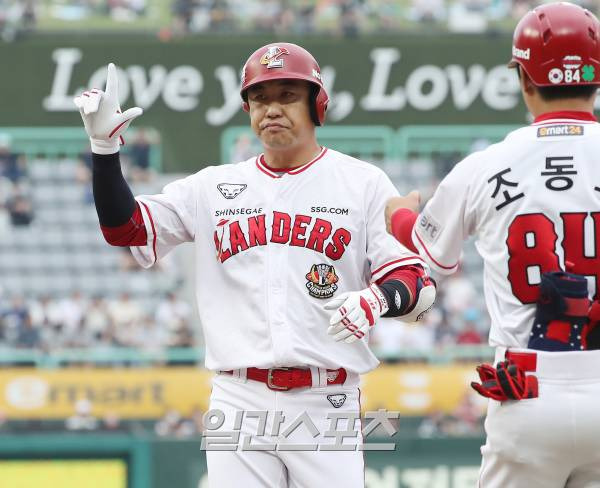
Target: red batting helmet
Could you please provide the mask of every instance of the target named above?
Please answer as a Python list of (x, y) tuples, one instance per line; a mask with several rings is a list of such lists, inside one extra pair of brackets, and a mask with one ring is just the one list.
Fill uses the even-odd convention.
[(248, 58), (242, 70), (241, 88), (240, 92), (243, 100), (243, 107), (245, 111), (249, 110), (246, 93), (249, 87), (265, 81), (283, 79), (291, 79), (306, 80), (314, 85), (315, 89), (311, 98), (310, 112), (315, 125), (323, 125), (325, 114), (329, 100), (328, 96), (323, 85), (320, 69), (318, 63), (308, 51), (297, 45), (289, 43), (272, 43), (258, 49)]
[(527, 13), (518, 24), (514, 32), (511, 61), (509, 67), (520, 65), (536, 86), (600, 85), (600, 22), (591, 12), (579, 6), (566, 2), (559, 2), (540, 6)]

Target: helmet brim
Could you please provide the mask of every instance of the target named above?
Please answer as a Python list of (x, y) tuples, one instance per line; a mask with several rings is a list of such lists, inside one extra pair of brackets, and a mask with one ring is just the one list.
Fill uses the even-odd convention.
[(240, 94), (245, 101), (247, 101), (245, 97), (247, 90), (251, 87), (263, 82), (284, 80), (288, 79), (293, 80), (301, 80), (306, 81), (315, 85), (321, 90), (324, 90), (324, 87), (318, 82), (309, 78), (304, 73), (290, 72), (286, 72), (284, 76), (279, 77), (275, 77), (272, 73), (266, 73), (253, 79), (251, 83), (244, 85), (240, 91)]

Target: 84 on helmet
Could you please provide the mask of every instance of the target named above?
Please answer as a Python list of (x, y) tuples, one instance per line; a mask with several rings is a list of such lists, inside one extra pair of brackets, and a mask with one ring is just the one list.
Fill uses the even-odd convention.
[(309, 81), (314, 87), (311, 94), (310, 109), (311, 116), (315, 125), (323, 125), (329, 98), (323, 85), (320, 68), (314, 57), (305, 49), (295, 44), (289, 43), (273, 43), (262, 47), (255, 51), (247, 60), (242, 70), (241, 88), (240, 92), (243, 100), (243, 107), (246, 112), (250, 109), (247, 100), (247, 90), (252, 86), (262, 82), (283, 79), (292, 79)]
[(520, 66), (528, 75), (536, 86), (600, 85), (600, 22), (591, 12), (579, 6), (566, 2), (559, 2), (540, 6), (527, 13), (516, 27), (513, 38), (512, 57), (509, 67)]

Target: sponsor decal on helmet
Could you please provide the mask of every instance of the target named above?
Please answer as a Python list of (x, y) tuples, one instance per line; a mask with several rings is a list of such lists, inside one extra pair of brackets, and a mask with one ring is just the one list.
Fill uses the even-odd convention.
[(563, 67), (566, 69), (574, 70), (579, 68), (581, 66), (582, 60), (580, 56), (576, 55), (568, 55), (563, 58)]
[(553, 68), (553, 69), (549, 71), (548, 76), (549, 81), (554, 84), (558, 84), (562, 82), (564, 78), (563, 71), (557, 68)]
[(313, 264), (310, 271), (306, 276), (307, 281), (306, 286), (311, 297), (322, 299), (331, 298), (339, 286), (335, 285), (339, 280), (332, 265), (324, 264)]
[(322, 77), (320, 72), (317, 70), (313, 68), (312, 71), (312, 76), (316, 78), (320, 81), (322, 81)]
[(584, 65), (582, 69), (583, 74), (582, 77), (584, 81), (589, 82), (594, 81), (595, 77), (595, 67), (592, 65)]
[(241, 85), (244, 85), (246, 77), (247, 61), (242, 68), (240, 75)]
[(520, 59), (526, 60), (530, 60), (531, 50), (530, 48), (525, 49), (527, 50), (520, 49), (513, 45), (512, 49), (512, 53), (515, 58)]
[(287, 49), (276, 46), (270, 46), (260, 59), (260, 64), (267, 65), (267, 68), (284, 68), (284, 59), (280, 57), (283, 55), (289, 55), (289, 51)]
[[(568, 56), (563, 59), (564, 70), (556, 68), (551, 69), (548, 74), (549, 81), (554, 84), (565, 83), (571, 83), (576, 84), (581, 82), (582, 80), (588, 82), (593, 81), (595, 77), (594, 66), (590, 65), (586, 65), (580, 70), (576, 60), (573, 59), (565, 61), (568, 58), (575, 58), (572, 56)], [(571, 68), (566, 68), (568, 66)]]

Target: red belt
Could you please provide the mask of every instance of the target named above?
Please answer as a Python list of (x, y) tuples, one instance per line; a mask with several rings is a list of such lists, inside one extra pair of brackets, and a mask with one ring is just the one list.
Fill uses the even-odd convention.
[(534, 353), (518, 352), (507, 350), (505, 354), (505, 358), (519, 366), (523, 371), (528, 372), (536, 372), (537, 366), (537, 355)]
[[(287, 391), (294, 388), (307, 387), (313, 386), (311, 370), (293, 367), (277, 367), (265, 369), (251, 367), (247, 369), (247, 379), (261, 382), (266, 384), (269, 389), (280, 391)], [(347, 377), (347, 371), (343, 368), (338, 369), (327, 369), (327, 385), (343, 384)], [(233, 370), (222, 371), (220, 373), (233, 374)]]

